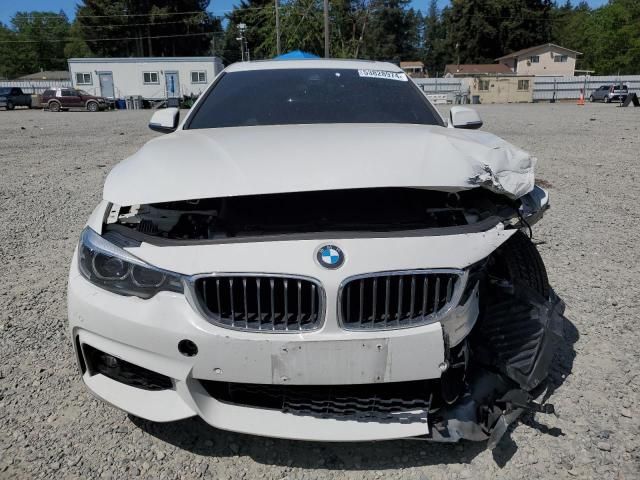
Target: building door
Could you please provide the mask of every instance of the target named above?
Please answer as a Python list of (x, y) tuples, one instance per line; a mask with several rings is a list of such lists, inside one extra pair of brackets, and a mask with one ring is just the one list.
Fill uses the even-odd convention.
[(167, 98), (175, 98), (180, 96), (180, 88), (178, 72), (171, 72), (165, 71), (166, 89), (167, 94)]
[(104, 97), (112, 99), (115, 98), (114, 91), (113, 77), (112, 72), (99, 72), (99, 79), (101, 94)]

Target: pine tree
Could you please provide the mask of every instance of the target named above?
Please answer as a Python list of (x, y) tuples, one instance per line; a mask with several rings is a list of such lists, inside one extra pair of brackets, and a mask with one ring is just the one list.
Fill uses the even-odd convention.
[(212, 40), (222, 35), (221, 22), (206, 11), (209, 5), (209, 0), (84, 0), (77, 8), (76, 14), (83, 37), (93, 53), (99, 56), (188, 56), (209, 54), (212, 49)]

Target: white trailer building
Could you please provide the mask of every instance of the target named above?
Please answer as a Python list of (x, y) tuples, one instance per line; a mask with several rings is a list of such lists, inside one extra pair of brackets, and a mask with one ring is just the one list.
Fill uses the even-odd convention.
[(160, 100), (188, 95), (199, 95), (217, 74), (224, 68), (219, 57), (131, 57), (129, 58), (72, 58), (67, 61), (73, 87), (84, 90), (91, 94), (113, 99), (131, 96), (141, 96), (146, 100)]

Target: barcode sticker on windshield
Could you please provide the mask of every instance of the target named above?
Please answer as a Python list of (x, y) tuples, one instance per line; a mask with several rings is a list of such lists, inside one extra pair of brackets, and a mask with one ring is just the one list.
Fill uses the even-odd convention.
[(396, 72), (379, 70), (359, 69), (358, 72), (359, 77), (384, 79), (400, 81), (407, 81), (407, 77), (405, 73)]

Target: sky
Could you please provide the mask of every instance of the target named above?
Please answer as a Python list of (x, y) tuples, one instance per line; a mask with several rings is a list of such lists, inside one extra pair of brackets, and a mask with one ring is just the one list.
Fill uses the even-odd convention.
[[(58, 12), (62, 10), (66, 13), (69, 18), (73, 18), (76, 4), (80, 2), (78, 0), (0, 0), (0, 23), (9, 24), (11, 17), (18, 11), (25, 11), (44, 10)], [(216, 15), (222, 15), (232, 9), (233, 5), (239, 3), (239, 0), (212, 0), (208, 9)], [(426, 10), (429, 0), (412, 0), (413, 8)], [(606, 3), (609, 0), (586, 0), (591, 7), (598, 7)], [(449, 4), (449, 0), (437, 0), (441, 7)]]

